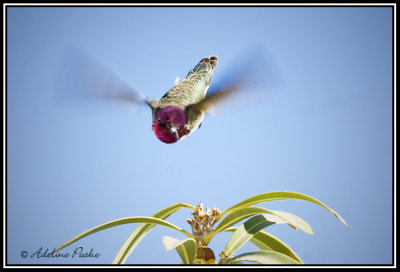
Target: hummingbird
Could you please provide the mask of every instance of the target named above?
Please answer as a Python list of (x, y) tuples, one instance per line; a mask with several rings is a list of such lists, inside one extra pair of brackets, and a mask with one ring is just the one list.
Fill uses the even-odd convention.
[(145, 100), (145, 103), (150, 106), (152, 113), (152, 128), (155, 132), (155, 136), (161, 141), (168, 144), (178, 142), (195, 131), (203, 121), (205, 113), (211, 102), (212, 95), (206, 96), (207, 91), (210, 85), (213, 73), (218, 61), (217, 56), (211, 56), (206, 58), (201, 59), (195, 67), (187, 74), (186, 78), (179, 82), (172, 88), (159, 100)]
[(239, 89), (241, 89), (245, 73), (230, 77), (229, 84), (222, 85), (214, 88), (208, 94), (207, 92), (210, 86), (214, 71), (218, 63), (218, 57), (214, 55), (207, 57), (203, 58), (191, 69), (183, 80), (174, 82), (177, 83), (159, 99), (155, 100), (148, 99), (144, 95), (129, 84), (116, 77), (116, 72), (105, 69), (105, 66), (93, 60), (87, 58), (78, 57), (80, 68), (75, 67), (71, 70), (79, 74), (80, 78), (90, 85), (90, 89), (98, 95), (120, 99), (138, 104), (144, 104), (151, 108), (152, 116), (152, 129), (159, 140), (167, 144), (177, 143), (192, 133), (201, 126), (206, 113), (209, 109), (224, 100)]

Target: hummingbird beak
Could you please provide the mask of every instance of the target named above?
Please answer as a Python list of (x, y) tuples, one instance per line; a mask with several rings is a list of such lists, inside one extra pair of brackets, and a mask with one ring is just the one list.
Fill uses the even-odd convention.
[(170, 134), (171, 132), (175, 137), (178, 142), (179, 138), (179, 135), (177, 129), (173, 126), (171, 127), (169, 127)]

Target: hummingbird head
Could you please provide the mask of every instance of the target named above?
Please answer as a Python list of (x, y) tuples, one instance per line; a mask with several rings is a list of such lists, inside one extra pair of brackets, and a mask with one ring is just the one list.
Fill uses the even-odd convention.
[(181, 137), (189, 133), (189, 131), (184, 127), (187, 121), (186, 114), (181, 108), (173, 106), (168, 106), (161, 109), (156, 112), (154, 118), (152, 127), (154, 131), (157, 138), (163, 142), (168, 143), (174, 143), (180, 140)]

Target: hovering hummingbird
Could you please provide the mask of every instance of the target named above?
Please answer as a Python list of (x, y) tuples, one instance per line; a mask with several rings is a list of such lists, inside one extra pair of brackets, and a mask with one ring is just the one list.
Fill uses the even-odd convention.
[[(91, 88), (96, 89), (97, 94), (104, 96), (116, 98), (149, 106), (152, 112), (152, 128), (157, 138), (161, 141), (168, 144), (174, 143), (180, 141), (200, 127), (204, 118), (205, 114), (209, 108), (217, 104), (241, 87), (245, 73), (241, 73), (240, 76), (231, 77), (229, 83), (214, 89), (207, 94), (214, 71), (218, 63), (218, 56), (211, 56), (201, 59), (182, 81), (178, 81), (167, 93), (158, 100), (152, 100), (148, 99), (142, 94), (131, 86), (118, 79), (115, 78), (115, 72), (107, 71), (99, 64), (92, 61), (80, 62), (86, 65), (85, 69), (81, 68), (85, 75), (79, 73), (81, 77), (86, 79), (91, 78)], [(87, 74), (88, 70), (93, 74)], [(97, 84), (93, 87), (93, 82)]]
[[(215, 98), (215, 94), (206, 96), (207, 91), (210, 85), (212, 76), (215, 68), (218, 62), (217, 56), (212, 56), (207, 58), (203, 58), (188, 74), (185, 79), (179, 82), (172, 88), (159, 100), (144, 100), (151, 107), (152, 113), (152, 127), (157, 138), (163, 142), (168, 143), (174, 143), (188, 136), (198, 128), (202, 122), (206, 111)], [(220, 92), (219, 96), (223, 95)]]

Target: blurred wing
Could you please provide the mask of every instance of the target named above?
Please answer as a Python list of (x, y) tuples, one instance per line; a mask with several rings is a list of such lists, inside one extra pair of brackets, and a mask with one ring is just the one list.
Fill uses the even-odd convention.
[(247, 95), (251, 94), (253, 90), (268, 90), (277, 83), (278, 75), (277, 68), (275, 67), (271, 57), (267, 57), (266, 51), (267, 50), (259, 46), (255, 46), (239, 56), (234, 63), (229, 66), (219, 78), (217, 73), (213, 74), (217, 79), (215, 83), (211, 81), (211, 85), (206, 97), (201, 101), (188, 107), (187, 111), (207, 111), (212, 107), (216, 106), (237, 95)]
[(216, 105), (227, 98), (235, 92), (239, 88), (239, 84), (234, 84), (221, 89), (216, 90), (213, 92), (207, 95), (204, 99), (197, 103), (192, 105), (188, 106), (187, 110), (190, 111), (203, 112), (207, 111), (211, 107)]
[(66, 100), (81, 101), (86, 100), (95, 101), (98, 99), (109, 99), (117, 101), (124, 101), (136, 106), (143, 103), (148, 104), (146, 97), (133, 87), (121, 76), (117, 72), (113, 70), (98, 59), (92, 57), (80, 50), (76, 49), (71, 49), (66, 53), (57, 79), (56, 88), (56, 93), (57, 97)]

